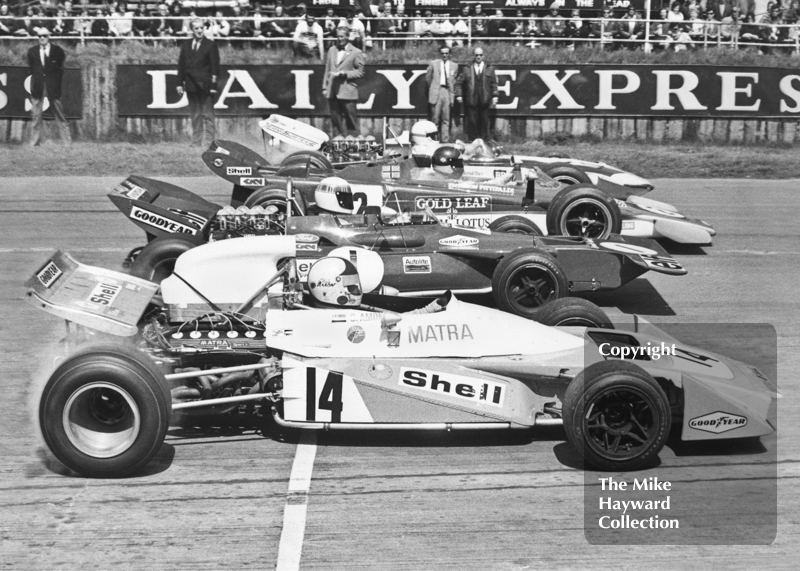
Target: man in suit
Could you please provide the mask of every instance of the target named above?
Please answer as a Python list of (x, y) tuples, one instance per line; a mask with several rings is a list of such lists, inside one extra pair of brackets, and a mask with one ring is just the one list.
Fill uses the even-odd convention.
[(432, 122), (437, 125), (439, 132), (439, 141), (444, 142), (449, 142), (450, 136), (450, 130), (451, 108), (455, 99), (455, 81), (459, 67), (450, 60), (451, 50), (448, 46), (444, 45), (440, 47), (440, 59), (434, 60), (429, 64), (426, 74), (426, 82)]
[(323, 94), (328, 100), (332, 123), (335, 130), (342, 136), (353, 135), (357, 136), (360, 132), (356, 106), (359, 95), (357, 87), (353, 80), (363, 77), (364, 73), (365, 59), (363, 52), (351, 44), (349, 40), (349, 31), (346, 27), (337, 28), (336, 44), (328, 50), (323, 82)]
[(218, 48), (215, 42), (204, 37), (204, 25), (200, 19), (196, 19), (191, 22), (192, 38), (184, 42), (181, 48), (178, 65), (178, 84), (177, 91), (180, 96), (186, 93), (188, 100), (192, 126), (192, 140), (194, 145), (203, 146), (204, 142), (204, 128), (212, 142), (215, 137), (215, 116), (213, 106), (215, 96), (217, 92), (217, 82), (219, 74), (220, 60)]
[(456, 81), (456, 101), (463, 102), (465, 117), (465, 128), (467, 139), (472, 142), (475, 138), (491, 139), (489, 110), (497, 104), (498, 96), (497, 82), (494, 68), (484, 62), (484, 52), (481, 47), (477, 47), (473, 50), (474, 64), (464, 66)]
[(38, 45), (30, 48), (27, 53), (27, 60), (31, 77), (30, 90), (31, 94), (32, 116), (31, 146), (35, 146), (40, 144), (45, 97), (48, 101), (58, 123), (62, 142), (66, 144), (71, 142), (70, 128), (64, 113), (60, 99), (62, 90), (62, 81), (64, 70), (65, 52), (58, 46), (49, 43), (50, 32), (47, 28), (42, 27), (37, 30)]

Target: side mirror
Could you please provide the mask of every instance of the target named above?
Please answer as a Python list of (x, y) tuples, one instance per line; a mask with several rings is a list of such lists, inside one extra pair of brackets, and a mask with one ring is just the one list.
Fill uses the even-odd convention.
[(400, 343), (400, 339), (401, 331), (393, 329), (402, 319), (402, 315), (389, 311), (383, 311), (381, 318), (381, 340), (386, 340), (388, 347), (399, 347)]

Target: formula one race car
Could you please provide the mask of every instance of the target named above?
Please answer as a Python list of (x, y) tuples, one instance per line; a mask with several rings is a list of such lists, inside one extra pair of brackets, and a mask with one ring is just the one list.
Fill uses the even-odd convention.
[[(358, 272), (347, 259), (325, 257), (310, 269), (311, 297), (298, 289), (295, 254), (302, 243), (292, 236), (265, 236), (230, 240), (202, 247), (214, 251), (214, 263), (197, 264), (195, 249), (178, 259), (175, 275), (158, 284), (113, 271), (82, 265), (59, 251), (26, 282), (29, 303), (79, 325), (71, 329), (90, 339), (118, 335), (119, 342), (88, 346), (63, 360), (46, 383), (39, 405), (39, 421), (47, 447), (69, 468), (87, 477), (116, 477), (134, 474), (157, 454), (169, 425), (198, 410), (226, 418), (261, 417), (265, 431), (287, 429), (401, 429), (434, 430), (528, 429), (543, 425), (564, 425), (568, 439), (591, 466), (612, 471), (637, 469), (649, 463), (663, 447), (673, 425), (684, 440), (761, 436), (775, 431), (767, 419), (774, 394), (765, 388), (763, 375), (753, 367), (677, 342), (654, 329), (652, 333), (573, 327), (554, 328), (446, 296), (431, 306), (404, 315), (363, 305)], [(637, 349), (637, 361), (606, 360), (611, 347)], [(726, 431), (710, 430), (701, 420), (723, 415)]]
[(437, 165), (420, 167), (418, 158), (392, 159), (347, 166), (339, 170), (323, 155), (286, 142), (293, 124), (282, 124), (283, 130), (276, 132), (267, 147), (271, 155), (266, 159), (240, 144), (230, 141), (214, 141), (202, 158), (214, 173), (234, 184), (231, 204), (249, 206), (279, 204), (282, 199), (280, 195), (288, 179), (292, 178), (297, 191), (306, 202), (297, 209), (297, 214), (306, 214), (305, 208), (314, 201), (314, 193), (322, 179), (335, 175), (347, 181), (351, 187), (352, 205), (344, 201), (341, 206), (357, 213), (367, 206), (383, 206), (390, 195), (401, 201), (427, 201), (436, 215), (445, 224), (531, 233), (542, 235), (546, 233), (603, 239), (614, 233), (638, 237), (663, 238), (686, 244), (710, 244), (715, 231), (705, 222), (687, 218), (671, 205), (639, 196), (650, 189), (645, 185), (632, 187), (608, 183), (602, 189), (587, 183), (566, 186), (551, 178), (535, 165), (524, 167), (511, 156), (480, 158), (471, 164), (465, 163), (444, 146), (429, 159)]
[[(171, 273), (174, 262), (180, 254), (207, 240), (216, 241), (239, 236), (281, 234), (296, 235), (298, 242), (298, 269), (303, 280), (313, 261), (338, 249), (353, 251), (373, 250), (379, 253), (384, 267), (382, 283), (403, 296), (432, 296), (450, 289), (458, 293), (491, 294), (498, 308), (532, 319), (543, 304), (572, 293), (615, 289), (650, 270), (671, 275), (684, 275), (687, 271), (653, 240), (614, 235), (602, 240), (554, 236), (547, 237), (445, 226), (427, 209), (413, 210), (367, 207), (363, 215), (341, 214), (322, 214), (315, 216), (289, 216), (272, 205), (266, 210), (261, 207), (222, 208), (178, 187), (160, 181), (133, 176), (125, 180), (109, 196), (123, 213), (155, 239), (139, 252), (131, 267), (132, 275), (158, 281)], [(336, 189), (321, 182), (320, 201), (335, 200)]]

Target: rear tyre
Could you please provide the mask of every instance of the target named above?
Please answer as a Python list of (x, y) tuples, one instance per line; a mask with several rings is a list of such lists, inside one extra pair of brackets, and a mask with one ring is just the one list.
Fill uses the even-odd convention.
[(503, 258), (495, 269), (492, 282), (494, 300), (499, 309), (531, 319), (535, 319), (537, 311), (547, 303), (568, 295), (569, 287), (565, 272), (552, 256), (535, 249), (523, 249), (512, 253)]
[(589, 301), (580, 298), (566, 297), (549, 302), (536, 313), (534, 320), (547, 326), (570, 326), (614, 329), (613, 324), (608, 316), (600, 307)]
[(574, 167), (568, 166), (555, 166), (543, 171), (552, 178), (568, 186), (584, 183), (588, 184), (592, 181), (586, 173)]
[(294, 177), (304, 177), (308, 174), (313, 174), (325, 176), (332, 176), (335, 170), (330, 160), (323, 153), (316, 151), (311, 150), (307, 151), (300, 151), (290, 154), (282, 161), (276, 174), (277, 176)]
[(505, 216), (494, 221), (489, 225), (488, 229), (494, 232), (511, 233), (542, 236), (542, 232), (534, 222), (522, 216), (516, 215)]
[(635, 470), (647, 464), (658, 454), (665, 444), (671, 428), (671, 413), (668, 398), (654, 378), (638, 366), (628, 361), (612, 360), (592, 364), (576, 376), (569, 384), (563, 402), (563, 421), (568, 439), (589, 465), (602, 470), (617, 471)]
[(547, 226), (549, 234), (554, 235), (573, 236), (596, 239), (605, 239), (611, 234), (619, 234), (622, 227), (622, 216), (616, 201), (597, 188), (590, 185), (581, 184), (564, 189), (555, 196), (548, 209), (547, 216)]
[(39, 409), (39, 421), (46, 444), (56, 458), (69, 468), (86, 477), (105, 478), (122, 477), (133, 473), (145, 466), (159, 450), (167, 432), (172, 402), (167, 387), (167, 382), (160, 370), (142, 354), (131, 348), (118, 345), (96, 345), (87, 348), (64, 361), (49, 379), (41, 397)]
[(138, 255), (131, 266), (130, 272), (133, 276), (159, 283), (174, 273), (175, 262), (180, 255), (191, 249), (206, 242), (201, 236), (197, 236), (185, 234), (176, 234), (156, 238), (145, 246)]
[[(263, 207), (274, 206), (277, 208), (279, 213), (285, 214), (286, 210), (286, 188), (262, 188), (252, 193), (243, 204), (247, 207), (251, 208), (258, 205)], [(294, 198), (292, 209), (292, 215), (297, 216), (305, 216), (308, 210), (308, 206), (305, 197), (302, 193), (295, 190), (293, 194)]]

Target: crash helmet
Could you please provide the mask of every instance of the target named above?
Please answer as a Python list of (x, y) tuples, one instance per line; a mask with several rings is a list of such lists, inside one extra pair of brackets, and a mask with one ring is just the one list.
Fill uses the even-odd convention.
[(320, 181), (314, 193), (317, 206), (322, 209), (329, 212), (338, 213), (351, 214), (354, 208), (352, 191), (348, 182), (340, 177), (326, 177)]
[(442, 145), (433, 153), (431, 161), (431, 166), (438, 172), (449, 174), (453, 173), (457, 169), (463, 169), (463, 160), (461, 157), (461, 153), (455, 146), (449, 145)]
[(411, 143), (415, 146), (420, 145), (427, 146), (438, 141), (439, 138), (437, 126), (431, 121), (423, 120), (417, 122), (412, 126), (411, 133)]
[(327, 305), (352, 307), (360, 305), (362, 300), (362, 291), (358, 272), (354, 264), (347, 260), (336, 257), (325, 257), (313, 264), (308, 274), (308, 288), (313, 298), (317, 301)]

